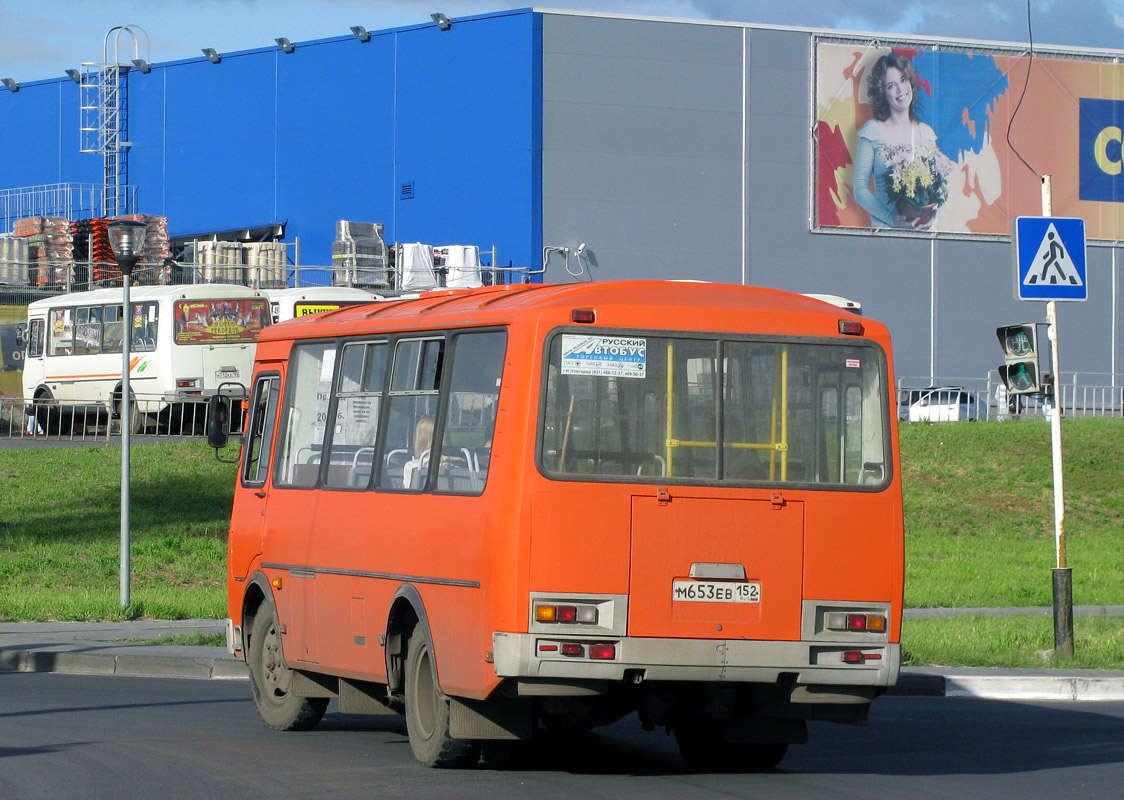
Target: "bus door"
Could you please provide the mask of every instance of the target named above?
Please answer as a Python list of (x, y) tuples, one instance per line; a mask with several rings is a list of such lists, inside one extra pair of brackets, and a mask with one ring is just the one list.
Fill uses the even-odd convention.
[(652, 494), (632, 497), (632, 532), (629, 620), (629, 635), (645, 637), (778, 640), (799, 640), (802, 591), (803, 504), (778, 497), (760, 500), (691, 496), (677, 487), (659, 487)]
[(252, 561), (263, 552), (264, 527), (267, 516), (270, 465), (280, 395), (281, 377), (278, 363), (265, 363), (253, 386), (246, 424), (240, 479), (242, 486), (248, 490), (239, 494), (239, 506), (236, 512), (239, 517), (231, 527), (231, 535), (249, 538), (254, 541), (230, 542), (230, 554), (242, 556), (242, 562), (229, 564), (233, 580), (246, 577)]

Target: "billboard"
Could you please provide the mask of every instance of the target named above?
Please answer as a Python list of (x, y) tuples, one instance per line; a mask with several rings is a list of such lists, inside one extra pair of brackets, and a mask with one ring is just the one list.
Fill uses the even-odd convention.
[(1089, 239), (1118, 240), (1124, 232), (1124, 66), (1105, 59), (1055, 53), (1030, 57), (1028, 53), (940, 46), (832, 39), (815, 39), (814, 229), (821, 231), (860, 230), (901, 233), (916, 231), (968, 235), (1010, 235), (1012, 217), (1042, 214), (1041, 174), (1052, 175), (1052, 214), (1086, 219)]

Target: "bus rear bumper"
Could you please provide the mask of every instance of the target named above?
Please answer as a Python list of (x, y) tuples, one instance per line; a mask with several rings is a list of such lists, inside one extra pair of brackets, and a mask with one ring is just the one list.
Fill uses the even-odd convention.
[[(494, 667), (497, 677), (568, 681), (684, 681), (750, 683), (776, 683), (784, 676), (799, 685), (889, 687), (896, 683), (900, 667), (900, 645), (896, 643), (861, 643), (837, 641), (767, 641), (642, 638), (598, 638), (566, 637), (566, 642), (583, 645), (580, 655), (560, 655), (554, 638), (539, 634), (493, 633)], [(614, 643), (614, 658), (594, 660), (588, 657), (590, 644)]]

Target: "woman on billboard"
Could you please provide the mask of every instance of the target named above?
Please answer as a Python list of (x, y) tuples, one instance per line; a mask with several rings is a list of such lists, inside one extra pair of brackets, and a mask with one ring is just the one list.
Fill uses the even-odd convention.
[(917, 111), (919, 79), (910, 59), (895, 52), (880, 57), (871, 69), (868, 84), (874, 117), (859, 130), (859, 147), (856, 161), (854, 191), (856, 200), (871, 215), (871, 228), (890, 228), (918, 230), (930, 230), (937, 209), (948, 198), (948, 179), (955, 165), (938, 150), (936, 134), (931, 127), (918, 119)]

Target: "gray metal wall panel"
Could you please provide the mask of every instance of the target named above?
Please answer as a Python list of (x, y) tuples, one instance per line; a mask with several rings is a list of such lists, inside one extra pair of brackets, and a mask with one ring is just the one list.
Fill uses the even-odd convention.
[[(743, 65), (743, 28), (546, 14), (543, 26), (543, 243), (573, 247), (584, 240), (594, 261), (579, 279), (565, 273), (561, 257), (552, 255), (547, 280), (682, 277), (741, 283), (744, 247), (748, 282), (795, 291), (839, 294), (861, 301), (867, 314), (888, 324), (894, 337), (896, 370), (900, 376), (926, 381), (931, 371), (938, 377), (982, 378), (1001, 361), (993, 329), (1000, 324), (1042, 318), (1043, 304), (1016, 302), (1012, 292), (1011, 244), (1000, 241), (938, 239), (935, 249), (926, 237), (823, 234), (810, 232), (811, 35), (803, 32), (745, 28), (747, 66)], [(1118, 344), (1124, 340), (1112, 318), (1111, 254), (1103, 248), (1090, 248), (1091, 302), (1061, 305), (1063, 371), (1110, 371), (1114, 326)]]
[[(586, 241), (589, 258), (580, 277), (565, 273), (561, 256), (552, 255), (546, 277), (549, 281), (643, 277), (663, 278), (700, 277), (715, 281), (740, 282), (742, 210), (742, 29), (549, 14), (543, 20), (543, 245), (574, 247)], [(577, 262), (571, 255), (570, 269), (577, 272)]]

